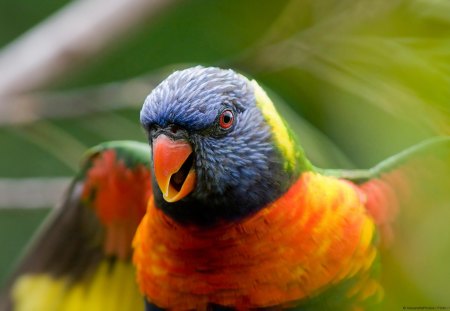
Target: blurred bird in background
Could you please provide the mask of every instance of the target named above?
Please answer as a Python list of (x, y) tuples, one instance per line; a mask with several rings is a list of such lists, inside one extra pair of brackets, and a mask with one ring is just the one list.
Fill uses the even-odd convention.
[[(449, 48), (448, 5), (445, 1), (374, 2), (368, 1), (281, 1), (274, 4), (257, 4), (251, 1), (210, 3), (205, 1), (155, 2), (146, 6), (139, 2), (114, 2), (91, 22), (86, 8), (94, 8), (98, 1), (79, 1), (71, 3), (44, 22), (4, 47), (0, 56), (1, 131), (2, 155), (1, 206), (3, 275), (13, 270), (10, 264), (47, 209), (24, 210), (19, 207), (45, 207), (61, 194), (60, 190), (77, 167), (78, 159), (87, 147), (106, 140), (127, 139), (144, 140), (137, 120), (140, 105), (150, 89), (175, 69), (189, 67), (188, 62), (231, 67), (262, 84), (298, 139), (308, 159), (289, 174), (291, 181), (309, 171), (350, 179), (362, 195), (358, 200), (365, 208), (361, 215), (377, 225), (371, 244), (376, 250), (375, 259), (365, 262), (366, 270), (356, 268), (360, 287), (351, 292), (349, 284), (344, 292), (323, 296), (323, 279), (302, 280), (302, 290), (314, 310), (321, 306), (338, 306), (342, 298), (364, 293), (387, 309), (407, 307), (448, 305), (446, 285), (450, 272), (446, 264), (449, 249), (447, 220), (449, 215), (448, 166), (445, 137), (429, 141), (376, 166), (381, 160), (428, 138), (449, 135), (448, 81)], [(13, 276), (23, 275), (23, 271), (42, 272), (39, 279), (22, 278), (17, 291), (30, 308), (45, 300), (45, 294), (26, 289), (35, 284), (54, 286), (54, 291), (44, 305), (58, 309), (56, 297), (67, 297), (67, 284), (97, 284), (107, 277), (117, 276), (111, 283), (124, 285), (111, 288), (105, 293), (111, 298), (127, 289), (126, 302), (144, 305), (134, 281), (128, 277), (134, 273), (130, 263), (132, 236), (146, 208), (142, 203), (150, 196), (150, 150), (134, 143), (124, 148), (113, 144), (99, 146), (91, 152), (62, 206), (68, 207), (69, 222), (55, 220), (63, 214), (61, 209), (54, 212), (40, 236), (52, 236), (51, 232), (66, 232), (31, 244), (27, 253), (40, 254), (22, 260)], [(285, 290), (265, 295), (261, 287), (260, 295), (275, 302), (255, 303), (256, 296), (231, 303), (224, 298), (193, 302), (196, 308), (231, 306), (236, 308), (307, 305), (302, 295)], [(171, 307), (166, 302), (176, 303), (172, 296), (154, 295), (143, 279), (159, 271), (142, 272), (146, 261), (139, 249), (153, 245), (142, 229), (135, 239), (135, 258), (141, 290), (147, 298), (148, 306)], [(266, 180), (277, 180), (272, 190), (245, 198), (252, 202), (277, 202), (275, 192), (290, 193), (279, 175), (268, 174)], [(264, 210), (243, 204), (247, 208), (237, 217), (232, 213), (211, 219), (245, 219)], [(99, 184), (110, 184), (108, 178), (126, 180), (130, 188), (118, 185), (103, 196)], [(178, 224), (188, 216), (175, 214), (159, 205)], [(85, 297), (81, 288), (71, 289), (72, 301)], [(270, 130), (274, 137), (283, 137), (283, 125)], [(135, 206), (123, 224), (124, 211), (120, 206)], [(196, 283), (188, 288), (206, 295), (207, 290)], [(240, 122), (239, 114), (233, 111), (224, 119)], [(155, 196), (165, 186), (156, 181), (152, 187)], [(49, 3), (41, 18), (57, 9)], [(87, 19), (82, 28), (76, 21), (84, 14)], [(224, 162), (214, 166), (217, 179)], [(7, 43), (15, 35), (12, 30), (2, 41)], [(64, 37), (60, 45), (46, 39)], [(211, 184), (202, 191), (219, 191)], [(314, 167), (337, 168), (341, 170), (318, 170)], [(182, 127), (169, 130), (181, 133), (187, 130)], [(94, 308), (106, 308), (93, 299)], [(292, 270), (287, 276), (294, 277), (301, 272)], [(370, 246), (361, 258), (369, 258)], [(333, 196), (325, 195), (321, 200), (333, 200)], [(111, 309), (118, 305), (110, 298)], [(313, 241), (312, 245), (330, 246)], [(113, 16), (122, 16), (120, 24)], [(231, 145), (220, 148), (224, 153)], [(59, 283), (51, 283), (56, 275)], [(200, 185), (198, 172), (196, 186)]]

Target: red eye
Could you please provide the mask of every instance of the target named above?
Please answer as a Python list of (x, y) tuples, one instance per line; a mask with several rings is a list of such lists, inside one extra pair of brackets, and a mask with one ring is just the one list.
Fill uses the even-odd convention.
[(230, 110), (226, 110), (222, 112), (219, 118), (219, 124), (221, 128), (226, 129), (230, 128), (232, 125), (234, 120), (234, 116), (232, 111)]

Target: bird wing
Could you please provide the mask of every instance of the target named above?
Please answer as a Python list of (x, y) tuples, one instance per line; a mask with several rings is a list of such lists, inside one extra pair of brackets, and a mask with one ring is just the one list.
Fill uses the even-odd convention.
[(431, 207), (449, 199), (448, 184), (450, 184), (450, 136), (443, 136), (430, 139), (409, 148), (395, 155), (390, 157), (371, 168), (366, 170), (318, 170), (324, 174), (348, 180), (356, 184), (365, 197), (365, 207), (374, 219), (381, 231), (382, 239), (389, 244), (393, 237), (392, 225), (400, 210), (407, 207), (410, 214), (415, 206), (419, 209), (425, 204)]
[(86, 154), (79, 173), (72, 181), (62, 202), (50, 215), (26, 250), (16, 269), (12, 274), (0, 298), (0, 311), (13, 310), (116, 310), (145, 308), (135, 281), (135, 275), (131, 260), (131, 244), (134, 233), (145, 212), (147, 201), (151, 191), (149, 164), (149, 145), (127, 141), (118, 141), (101, 144), (89, 150)]
[[(440, 136), (438, 137), (432, 138), (404, 150), (384, 160), (373, 167), (368, 169), (324, 169), (316, 168), (316, 170), (325, 175), (351, 180), (353, 182), (360, 184), (375, 178), (378, 178), (387, 173), (402, 167), (407, 164), (418, 159), (423, 160), (429, 160), (433, 157), (440, 160), (441, 162), (445, 159), (448, 160), (448, 156), (450, 152), (450, 136)], [(426, 161), (421, 163), (426, 165)]]

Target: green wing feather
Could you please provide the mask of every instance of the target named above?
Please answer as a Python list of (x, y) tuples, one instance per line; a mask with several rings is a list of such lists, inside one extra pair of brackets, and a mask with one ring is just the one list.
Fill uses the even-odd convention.
[[(423, 159), (424, 161), (419, 165), (427, 167), (427, 161), (431, 161), (431, 157), (440, 162), (441, 165), (449, 164), (450, 154), (450, 136), (440, 136), (438, 137), (432, 138), (411, 147), (399, 153), (388, 158), (371, 168), (367, 169), (328, 169), (314, 168), (319, 172), (325, 175), (351, 180), (359, 184), (374, 178), (378, 178), (385, 173), (386, 173), (401, 167), (409, 162)], [(431, 166), (437, 163), (429, 163)]]
[(100, 144), (87, 151), (78, 174), (72, 181), (62, 202), (48, 217), (26, 249), (15, 270), (11, 275), (0, 297), (0, 311), (17, 310), (99, 310), (103, 309), (114, 310), (122, 310), (124, 306), (130, 307), (143, 308), (143, 302), (135, 283), (134, 271), (129, 258), (122, 258), (113, 254), (106, 254), (104, 246), (107, 230), (95, 210), (83, 198), (83, 190), (88, 175), (96, 159), (109, 151), (113, 151), (119, 161), (132, 171), (136, 167), (145, 167), (148, 172), (150, 154), (149, 145), (128, 141), (116, 141)]

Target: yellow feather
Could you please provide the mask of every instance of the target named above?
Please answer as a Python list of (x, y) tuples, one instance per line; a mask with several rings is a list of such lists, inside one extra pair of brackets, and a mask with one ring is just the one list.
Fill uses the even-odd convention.
[(62, 277), (58, 279), (46, 274), (30, 274), (21, 276), (14, 286), (13, 293), (14, 311), (91, 311), (106, 310), (110, 311), (129, 310), (136, 310), (143, 309), (143, 299), (139, 292), (138, 288), (135, 281), (135, 274), (134, 269), (130, 263), (116, 262), (111, 268), (105, 260), (98, 267), (95, 273), (92, 277), (81, 280), (75, 283), (69, 282), (68, 278)]
[(255, 97), (256, 103), (260, 109), (267, 122), (272, 129), (276, 142), (277, 146), (287, 161), (285, 164), (287, 169), (293, 169), (296, 164), (296, 150), (295, 145), (283, 120), (279, 114), (276, 110), (273, 103), (266, 93), (259, 85), (255, 80), (252, 80), (252, 84), (254, 88)]

